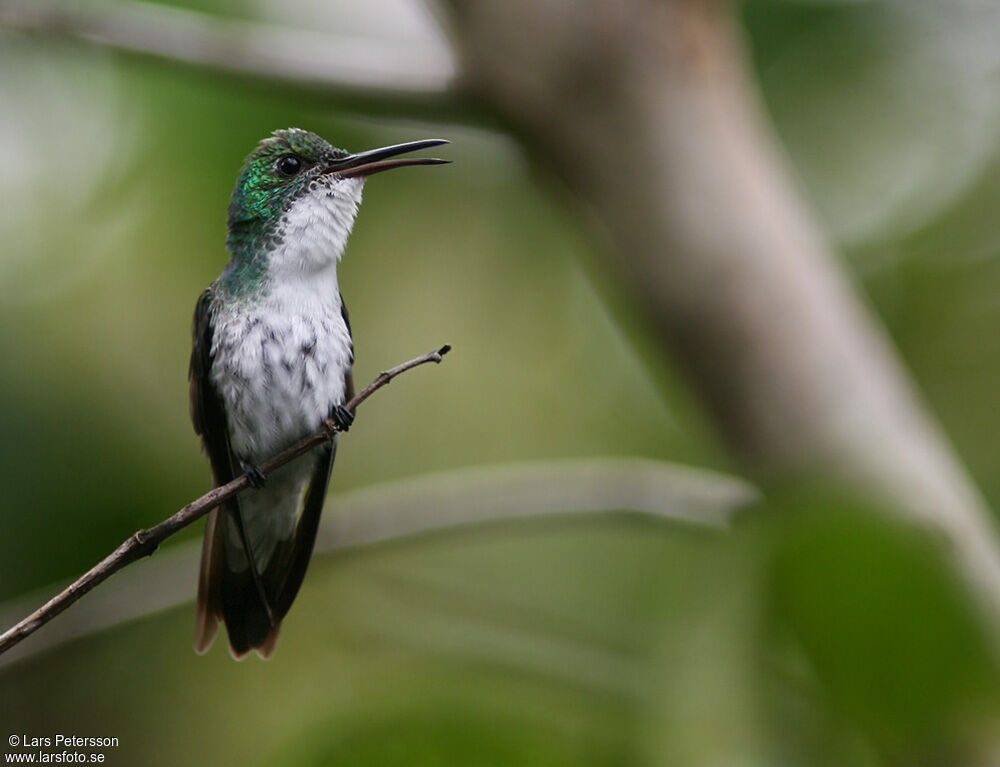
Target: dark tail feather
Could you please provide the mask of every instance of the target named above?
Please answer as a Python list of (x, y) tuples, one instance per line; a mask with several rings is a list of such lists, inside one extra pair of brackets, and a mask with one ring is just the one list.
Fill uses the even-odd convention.
[[(222, 616), (226, 625), (231, 652), (235, 658), (240, 659), (253, 649), (263, 644), (273, 625), (266, 606), (263, 602), (249, 568), (237, 573), (227, 568), (222, 575), (220, 587), (220, 600)], [(275, 620), (281, 619), (275, 614)]]
[(263, 596), (270, 602), (271, 612), (263, 601), (261, 591), (248, 567), (237, 573), (227, 565), (225, 549), (225, 518), (216, 515), (240, 514), (234, 503), (211, 513), (206, 528), (199, 585), (195, 648), (201, 654), (212, 644), (220, 616), (226, 624), (231, 652), (235, 658), (241, 659), (254, 648), (262, 658), (268, 658), (273, 653), (280, 627), (280, 621), (287, 613), (303, 581), (315, 542), (319, 521), (331, 471), (335, 447), (318, 448), (316, 467), (307, 489), (300, 518), (292, 536), (260, 575)]

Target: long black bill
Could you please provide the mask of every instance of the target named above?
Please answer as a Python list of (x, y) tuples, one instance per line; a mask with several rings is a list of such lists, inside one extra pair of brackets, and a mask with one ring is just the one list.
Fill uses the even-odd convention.
[(451, 143), (442, 139), (424, 139), (370, 150), (349, 155), (331, 164), (323, 173), (335, 173), (343, 177), (366, 177), (385, 170), (414, 165), (431, 165), (446, 164), (451, 161), (437, 158), (405, 158), (391, 159), (403, 154)]

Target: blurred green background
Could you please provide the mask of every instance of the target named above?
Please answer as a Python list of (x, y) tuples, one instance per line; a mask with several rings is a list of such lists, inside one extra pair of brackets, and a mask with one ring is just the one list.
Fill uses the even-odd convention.
[[(377, 116), (70, 44), (0, 34), (0, 601), (80, 573), (137, 528), (153, 524), (208, 489), (208, 470), (186, 415), (189, 326), (196, 298), (224, 266), (225, 209), (242, 157), (272, 129), (296, 124), (351, 150), (434, 135), (450, 138), (451, 167), (378, 176), (371, 183), (339, 274), (354, 326), (357, 380), (447, 341), (456, 348), (444, 366), (414, 373), (367, 404), (340, 449), (327, 514), (337, 514), (336, 494), (428, 472), (551, 458), (631, 455), (735, 472), (679, 371), (661, 357), (626, 290), (605, 265), (571, 208), (504, 135), (488, 129)], [(154, 615), (0, 669), (0, 733), (118, 736), (109, 764), (394, 765), (803, 765), (956, 764), (996, 749), (1000, 699), (993, 657), (966, 596), (927, 540), (867, 515), (859, 504), (807, 494), (784, 497), (742, 516), (733, 535), (616, 515), (489, 526), (320, 558), (313, 565), (271, 662), (233, 663), (220, 641), (205, 658), (192, 653), (193, 605)], [(846, 265), (883, 319), (929, 403), (993, 507), (999, 504), (1000, 258), (1000, 13), (991, 2), (749, 2), (742, 15), (763, 95), (808, 198), (841, 248)], [(359, 34), (356, 3), (184, 2), (211, 13)], [(427, 34), (425, 18), (392, 13), (398, 0), (385, 6), (402, 36)], [(200, 537), (201, 523), (174, 541)]]

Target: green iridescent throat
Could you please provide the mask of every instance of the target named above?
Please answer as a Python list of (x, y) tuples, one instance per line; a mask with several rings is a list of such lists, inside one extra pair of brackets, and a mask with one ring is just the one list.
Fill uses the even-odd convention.
[(270, 137), (262, 141), (246, 159), (233, 192), (228, 212), (228, 234), (226, 242), (231, 258), (218, 283), (231, 294), (237, 296), (255, 292), (263, 288), (267, 276), (270, 253), (282, 243), (277, 229), (282, 217), (295, 199), (306, 192), (315, 174), (306, 171), (291, 177), (281, 175), (276, 166), (279, 159), (291, 153), (301, 159), (306, 167), (316, 168), (348, 153), (334, 147), (317, 135), (300, 129), (278, 130)]

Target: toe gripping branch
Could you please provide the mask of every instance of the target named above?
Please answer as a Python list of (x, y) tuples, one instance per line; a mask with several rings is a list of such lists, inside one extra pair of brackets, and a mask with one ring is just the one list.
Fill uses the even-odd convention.
[(333, 432), (347, 432), (354, 421), (354, 413), (342, 405), (335, 405), (327, 422), (328, 427)]
[(260, 489), (266, 486), (268, 477), (257, 465), (246, 462), (242, 462), (241, 467), (246, 475), (249, 483), (254, 489)]

